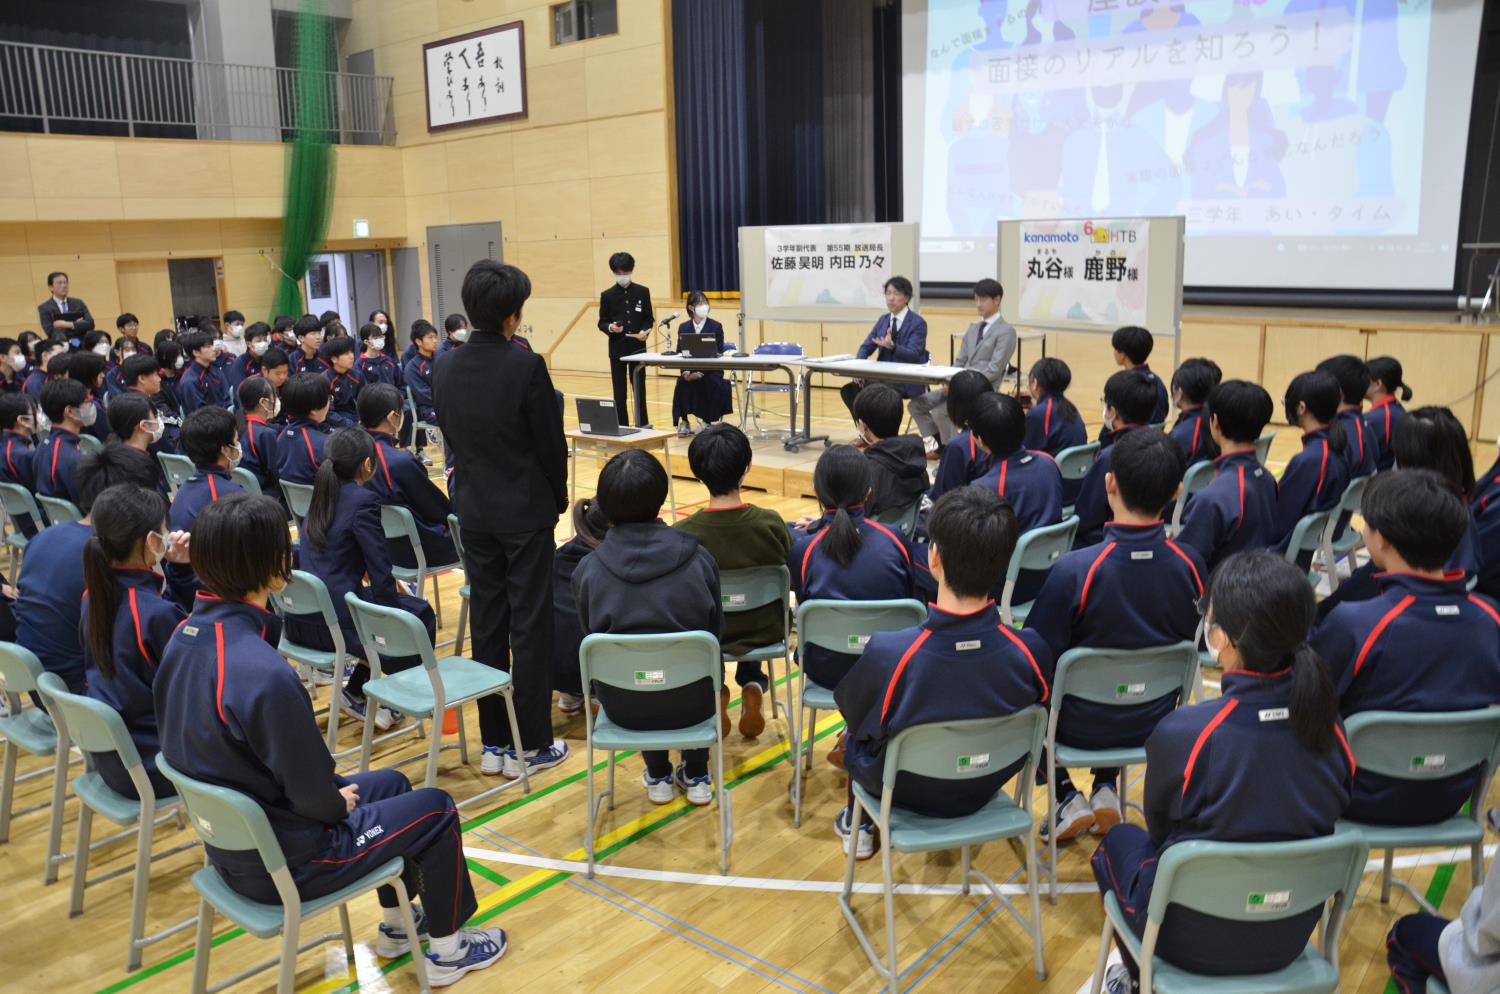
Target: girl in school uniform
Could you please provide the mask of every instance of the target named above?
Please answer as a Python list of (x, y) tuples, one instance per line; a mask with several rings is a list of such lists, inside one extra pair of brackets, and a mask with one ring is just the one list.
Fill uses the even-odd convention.
[[(1033, 403), (1027, 415), (1024, 449), (1046, 452), (1055, 458), (1062, 450), (1087, 443), (1087, 432), (1077, 408), (1064, 395), (1071, 382), (1071, 370), (1060, 358), (1044, 357), (1036, 362), (1030, 370), (1028, 389)], [(1074, 495), (1065, 495), (1065, 500), (1071, 502)]]
[(79, 352), (70, 356), (67, 365), (67, 378), (83, 383), (88, 391), (88, 403), (97, 410), (94, 419), (84, 426), (84, 432), (92, 435), (102, 442), (107, 441), (111, 430), (102, 401), (104, 379), (108, 364), (104, 357), (94, 352)]
[(1277, 505), (1272, 534), (1276, 536), (1275, 551), (1284, 552), (1299, 520), (1305, 515), (1335, 507), (1349, 483), (1348, 466), (1343, 456), (1348, 441), (1342, 426), (1336, 420), (1341, 394), (1338, 380), (1330, 372), (1310, 371), (1297, 375), (1289, 385), (1284, 400), (1286, 419), (1291, 425), (1302, 428), (1302, 450), (1292, 457), (1279, 482)]
[[(1337, 693), (1320, 659), (1306, 641), (1315, 616), (1315, 598), (1302, 570), (1269, 552), (1245, 552), (1229, 558), (1211, 577), (1206, 598), (1206, 643), (1223, 672), (1223, 697), (1179, 709), (1165, 716), (1147, 741), (1146, 828), (1123, 823), (1110, 830), (1090, 861), (1101, 892), (1114, 893), (1136, 935), (1142, 935), (1159, 859), (1174, 844), (1191, 840), (1277, 842), (1331, 835), (1351, 796), (1355, 764), (1339, 722)], [(1301, 954), (1322, 912), (1321, 906), (1296, 917), (1265, 923), (1233, 921), (1177, 909), (1161, 932), (1155, 955), (1182, 969), (1210, 975), (1258, 974), (1283, 969)], [(1109, 994), (1128, 994), (1135, 989), (1139, 969), (1122, 946), (1123, 962), (1105, 976)]]
[(127, 446), (149, 456), (152, 465), (156, 467), (157, 477), (157, 490), (164, 499), (170, 499), (170, 488), (158, 461), (151, 451), (151, 447), (162, 438), (165, 428), (163, 421), (147, 395), (137, 392), (128, 392), (116, 396), (107, 407), (108, 423), (114, 437)]
[(264, 376), (253, 376), (242, 381), (237, 390), (238, 409), (241, 416), (240, 432), (241, 458), (239, 465), (245, 468), (256, 478), (264, 495), (279, 496), (277, 469), (277, 429), (270, 424), (280, 413), (280, 400), (277, 391)]
[[(717, 422), (733, 410), (732, 391), (721, 370), (683, 370), (679, 376), (673, 392), (673, 422), (679, 426), (679, 434), (689, 434), (689, 415), (706, 424)], [(708, 316), (710, 307), (706, 294), (695, 290), (688, 297), (687, 304), (691, 321), (680, 328), (680, 333), (709, 334), (714, 336), (718, 352), (724, 351), (724, 331), (721, 323)]]
[(1396, 459), (1393, 448), (1395, 429), (1406, 413), (1402, 402), (1409, 401), (1413, 395), (1410, 387), (1404, 383), (1402, 365), (1396, 358), (1386, 356), (1373, 359), (1367, 365), (1370, 375), (1370, 384), (1365, 397), (1371, 402), (1370, 410), (1363, 414), (1365, 424), (1374, 437), (1376, 445), (1376, 465), (1378, 472), (1392, 469)]
[(580, 563), (602, 543), (610, 525), (596, 500), (584, 498), (574, 503), (571, 512), (574, 537), (559, 547), (554, 558), (552, 578), (555, 629), (553, 678), (558, 694), (558, 710), (565, 714), (575, 714), (583, 708), (583, 696), (578, 654), (583, 638), (577, 603), (571, 587), (573, 577)]
[(990, 458), (974, 437), (969, 421), (980, 396), (994, 390), (985, 374), (975, 370), (962, 370), (948, 382), (946, 405), (948, 416), (958, 430), (942, 448), (934, 481), (926, 495), (933, 501), (951, 489), (971, 483), (988, 471)]
[(1210, 428), (1203, 415), (1204, 406), (1213, 390), (1222, 381), (1222, 373), (1219, 366), (1211, 360), (1202, 358), (1189, 358), (1180, 365), (1172, 377), (1172, 394), (1174, 403), (1180, 413), (1169, 435), (1180, 444), (1187, 457), (1187, 466), (1218, 456)]

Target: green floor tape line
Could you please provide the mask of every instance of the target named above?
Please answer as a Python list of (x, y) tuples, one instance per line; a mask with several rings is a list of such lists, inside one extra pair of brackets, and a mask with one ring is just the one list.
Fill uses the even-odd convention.
[(470, 872), (481, 877), (497, 887), (504, 887), (510, 882), (507, 878), (491, 869), (482, 862), (472, 859), (466, 859), (466, 863)]

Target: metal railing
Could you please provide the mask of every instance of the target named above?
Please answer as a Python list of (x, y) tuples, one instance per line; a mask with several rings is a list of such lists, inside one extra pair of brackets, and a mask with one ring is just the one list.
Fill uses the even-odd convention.
[(318, 74), (313, 93), (301, 93), (303, 83), (297, 71), (290, 69), (0, 42), (0, 131), (268, 141), (290, 140), (301, 127), (325, 130), (332, 141), (347, 144), (393, 144), (396, 136), (391, 108), (392, 78), (330, 72)]

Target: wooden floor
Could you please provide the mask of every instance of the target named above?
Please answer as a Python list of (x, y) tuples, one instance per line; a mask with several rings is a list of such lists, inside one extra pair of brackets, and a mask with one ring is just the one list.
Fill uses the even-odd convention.
[[(605, 869), (591, 882), (570, 863), (581, 858), (586, 792), (582, 721), (554, 713), (556, 729), (575, 751), (563, 766), (536, 776), (529, 797), (508, 790), (493, 807), (468, 813), (465, 841), (480, 905), (479, 920), (506, 928), (512, 945), (501, 965), (460, 982), (459, 990), (636, 992), (721, 991), (858, 992), (880, 986), (840, 915), (835, 896), (844, 861), (831, 824), (844, 795), (843, 780), (823, 761), (838, 717), (824, 716), (800, 832), (791, 826), (786, 724), (778, 719), (754, 742), (733, 734), (727, 748), (736, 837), (729, 880), (717, 875), (715, 810), (649, 806), (639, 785), (640, 759), (622, 760), (616, 811), (604, 815)], [(181, 992), (190, 989), (191, 929), (147, 950), (144, 970), (124, 971), (130, 880), (123, 876), (88, 889), (85, 914), (67, 918), (70, 867), (53, 886), (41, 887), (46, 814), (17, 818), (10, 843), (0, 846), (0, 889), (10, 914), (0, 937), (1, 990), (42, 992)], [(903, 991), (1072, 994), (1087, 988), (1097, 947), (1101, 911), (1087, 866), (1092, 842), (1062, 851), (1058, 876), (1070, 886), (1043, 914), (1049, 979), (1041, 982), (1032, 971), (1029, 942), (1009, 916), (986, 900), (942, 893), (898, 898)], [(407, 961), (381, 962), (372, 951), (378, 908), (372, 896), (350, 907), (359, 946), (352, 966), (336, 943), (299, 957), (300, 991), (415, 991), (416, 983)], [(1344, 991), (1372, 994), (1386, 988), (1383, 937), (1396, 916), (1417, 909), (1399, 890), (1389, 907), (1378, 904), (1377, 877), (1367, 875), (1343, 943)], [(202, 856), (190, 850), (159, 861), (153, 872), (148, 932), (191, 915), (197, 905), (188, 880)], [(1470, 888), (1467, 861), (1446, 870), (1451, 854), (1402, 854), (1398, 875), (1440, 900), (1443, 913), (1454, 916)], [(210, 979), (228, 976), (275, 953), (276, 945), (241, 934), (220, 920)], [(898, 878), (923, 885), (951, 885), (957, 878), (956, 858), (897, 856)], [(440, 784), (459, 798), (494, 784), (445, 752)], [(1017, 860), (1007, 845), (981, 850), (975, 863), (1001, 883), (1019, 883)], [(819, 394), (818, 412), (839, 441), (850, 434), (835, 393)], [(557, 383), (569, 396), (606, 394), (604, 376), (561, 376)], [(94, 856), (95, 873), (130, 865), (134, 842), (122, 842)], [(752, 500), (790, 517), (814, 508), (805, 498), (752, 495)], [(448, 639), (457, 617), (459, 575), (439, 581)], [(426, 744), (409, 739), (388, 744), (377, 765), (421, 753)], [(48, 776), (23, 784), (16, 803), (23, 807), (46, 797)], [(156, 849), (161, 852), (191, 836), (169, 822), (158, 833)], [(687, 508), (707, 496), (698, 484), (677, 480), (678, 500)], [(652, 406), (659, 424), (667, 422), (669, 392), (656, 383)], [(236, 986), (237, 992), (273, 990), (274, 972)], [(865, 921), (881, 935), (875, 895), (864, 895)], [(877, 861), (860, 865), (859, 881), (878, 881)], [(65, 838), (70, 849), (77, 802), (68, 802)], [(783, 458), (761, 444), (756, 457), (768, 463)], [(1289, 438), (1278, 438), (1277, 460), (1291, 454)], [(470, 741), (478, 742), (477, 721), (468, 714)], [(357, 731), (349, 729), (342, 744), (357, 744)], [(1141, 770), (1131, 789), (1139, 797)]]

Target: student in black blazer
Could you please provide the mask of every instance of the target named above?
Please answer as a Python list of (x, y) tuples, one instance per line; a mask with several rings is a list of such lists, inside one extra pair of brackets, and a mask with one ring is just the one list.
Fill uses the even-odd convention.
[(463, 283), (462, 300), (474, 330), (464, 346), (437, 357), (431, 384), (438, 422), (455, 465), (449, 491), (462, 525), (465, 567), (471, 587), (474, 659), (511, 672), (521, 743), (512, 743), (500, 698), (479, 701), (484, 772), (520, 778), (522, 753), (531, 773), (561, 763), (567, 756), (566, 742), (553, 738), (551, 722), (551, 675), (554, 634), (552, 583), (556, 523), (568, 505), (566, 448), (561, 412), (543, 357), (513, 341), (532, 283), (521, 269), (485, 259), (473, 264)]
[[(621, 357), (646, 351), (646, 343), (655, 322), (649, 288), (633, 282), (634, 259), (629, 253), (617, 252), (608, 261), (617, 283), (601, 293), (598, 329), (609, 337), (609, 362), (616, 410), (620, 425), (630, 424), (630, 418), (626, 403), (626, 381), (630, 372)], [(638, 408), (644, 413), (644, 371), (632, 381)]]
[(39, 319), (44, 335), (60, 333), (69, 338), (79, 338), (96, 327), (85, 301), (68, 296), (69, 281), (66, 273), (58, 271), (49, 274), (48, 281), (50, 296), (38, 306)]
[[(721, 370), (682, 370), (674, 387), (672, 420), (682, 434), (689, 433), (688, 419), (691, 415), (706, 424), (720, 421), (733, 410), (732, 391)], [(706, 295), (700, 291), (695, 291), (689, 295), (687, 303), (690, 321), (678, 327), (680, 333), (708, 334), (715, 337), (718, 353), (724, 351), (724, 330), (722, 324), (708, 316), (710, 306)]]

